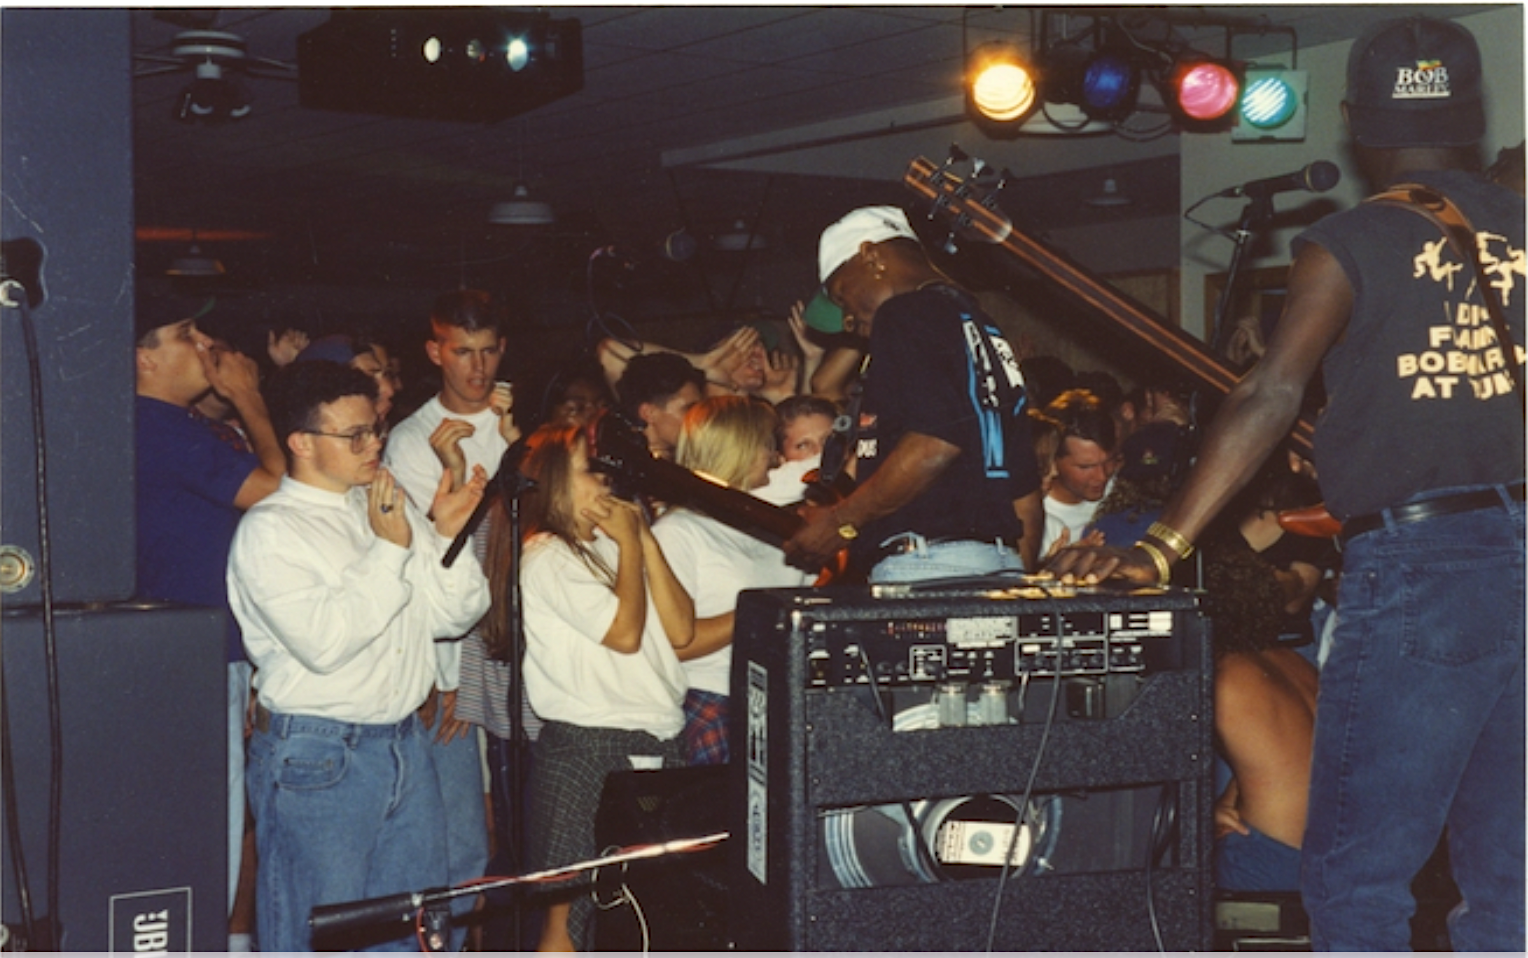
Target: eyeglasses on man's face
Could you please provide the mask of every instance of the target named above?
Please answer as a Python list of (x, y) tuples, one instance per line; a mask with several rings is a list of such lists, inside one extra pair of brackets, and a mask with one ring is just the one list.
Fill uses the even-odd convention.
[(386, 421), (380, 418), (370, 426), (363, 426), (342, 432), (327, 432), (319, 430), (301, 430), (306, 434), (331, 438), (348, 440), (351, 452), (358, 454), (364, 451), (374, 441), (384, 441), (389, 430)]

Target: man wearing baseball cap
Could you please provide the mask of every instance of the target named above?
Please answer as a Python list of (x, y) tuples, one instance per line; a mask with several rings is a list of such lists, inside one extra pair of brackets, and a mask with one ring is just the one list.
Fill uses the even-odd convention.
[(804, 507), (805, 526), (783, 546), (792, 563), (814, 570), (847, 546), (852, 566), (874, 582), (912, 581), (988, 574), (1034, 567), (1043, 526), (1038, 473), (1024, 409), (1025, 395), (1016, 355), (976, 301), (933, 267), (900, 208), (868, 207), (852, 211), (821, 234), (818, 271), (827, 296), (843, 314), (843, 329), (869, 340), (855, 445), (858, 487), (852, 495), (831, 507)]
[[(135, 301), (135, 464), (137, 593), (139, 597), (229, 610), (223, 573), (234, 531), (244, 510), (275, 490), (285, 472), (285, 461), (269, 420), (254, 360), (240, 353), (217, 350), (196, 323), (214, 307), (209, 298), (179, 295), (163, 284), (140, 282)], [(228, 768), (229, 908), (237, 888), (245, 823), (244, 730), (251, 674), (237, 623), (227, 614), (225, 642), (228, 670)], [(245, 430), (254, 452), (238, 451), (224, 441), (206, 419), (194, 416), (192, 404), (214, 389), (231, 403)]]
[[(1476, 239), (1451, 246), (1440, 227), (1410, 206), (1371, 201), (1323, 220), (1297, 238), (1285, 310), (1260, 362), (1233, 390), (1206, 434), (1198, 463), (1153, 529), (1130, 550), (1085, 548), (1063, 551), (1051, 567), (1089, 580), (1112, 574), (1143, 582), (1163, 580), (1194, 539), (1275, 447), (1295, 419), (1306, 383), (1321, 367), (1329, 400), (1314, 437), (1316, 465), (1327, 507), (1343, 523), (1344, 561), (1334, 642), (1322, 671), (1302, 866), (1302, 892), (1317, 950), (1406, 950), (1410, 944), (1411, 882), (1447, 828), (1450, 864), (1464, 901), (1449, 916), (1454, 950), (1524, 950), (1524, 419), (1512, 368), (1521, 371), (1524, 353), (1495, 332), (1485, 296), (1497, 298), (1514, 343), (1523, 343), (1524, 200), (1480, 175), (1479, 142), (1484, 133), (1483, 65), (1471, 33), (1451, 21), (1417, 17), (1375, 24), (1351, 48), (1343, 113), (1363, 172), (1377, 189), (1415, 183), (1454, 202), (1474, 227)], [(1475, 281), (1475, 250), (1487, 282)]]

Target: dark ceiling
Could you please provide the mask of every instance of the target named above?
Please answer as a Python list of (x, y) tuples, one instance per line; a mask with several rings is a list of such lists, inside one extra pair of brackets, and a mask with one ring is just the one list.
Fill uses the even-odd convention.
[[(874, 132), (841, 145), (819, 132), (867, 115), (927, 115), (911, 107), (958, 98), (964, 46), (998, 36), (1026, 45), (1038, 19), (1031, 9), (953, 7), (630, 6), (541, 8), (582, 23), (583, 90), (519, 116), (489, 124), (396, 118), (302, 108), (293, 79), (242, 76), (253, 105), (251, 116), (219, 125), (180, 122), (171, 116), (188, 71), (133, 79), (135, 196), (141, 270), (159, 271), (197, 229), (205, 249), (228, 263), (230, 283), (253, 288), (299, 284), (442, 288), (460, 283), (509, 285), (577, 296), (591, 253), (610, 243), (655, 259), (665, 237), (683, 226), (708, 250), (710, 239), (741, 222), (759, 230), (770, 248), (750, 255), (759, 269), (782, 255), (798, 263), (805, 284), (818, 230), (858, 202), (904, 200), (896, 179), (912, 156), (886, 155), (867, 165), (864, 152), (876, 146)], [(1085, 159), (1026, 178), (1024, 213), (1041, 229), (1178, 212), (1176, 151), (1172, 135), (1145, 145), (1108, 135), (1089, 139)], [(247, 39), (249, 57), (295, 62), (297, 37), (328, 19), (325, 9), (134, 10), (134, 67), (147, 69), (187, 27), (226, 31)], [(1225, 31), (1190, 19), (1293, 26), (1303, 47), (1348, 37), (1397, 7), (1273, 6), (1130, 8), (1142, 30), (1168, 31), (1214, 52), (1225, 42)], [(558, 211), (554, 227), (490, 227), (485, 214), (521, 181)], [(1288, 33), (1253, 31), (1237, 36), (1238, 56), (1272, 55), (1290, 46)], [(1104, 176), (1119, 177), (1137, 202), (1127, 209), (1090, 206)], [(1077, 29), (1101, 8), (1050, 9), (1052, 30)], [(755, 170), (708, 168), (706, 160), (751, 155)], [(724, 271), (737, 260), (707, 251), (698, 265)], [(955, 129), (947, 112), (926, 125)]]

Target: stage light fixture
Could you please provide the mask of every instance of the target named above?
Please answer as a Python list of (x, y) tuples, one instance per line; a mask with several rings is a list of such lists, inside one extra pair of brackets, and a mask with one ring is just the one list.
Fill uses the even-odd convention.
[(1110, 51), (1101, 51), (1090, 58), (1083, 71), (1081, 107), (1091, 118), (1121, 120), (1134, 110), (1139, 90), (1139, 71), (1127, 56)]
[(1231, 117), (1240, 97), (1241, 82), (1234, 67), (1228, 62), (1206, 58), (1180, 59), (1174, 67), (1168, 83), (1167, 97), (1173, 108), (1186, 122), (1203, 125), (1218, 123)]
[(506, 45), (505, 52), (506, 61), (511, 71), (518, 73), (526, 67), (530, 58), (530, 48), (525, 38), (516, 36), (509, 39)]
[(1037, 96), (1035, 77), (1014, 46), (1003, 43), (987, 43), (973, 51), (967, 64), (966, 85), (969, 107), (974, 110), (978, 118), (992, 123), (1016, 126), (1035, 107)]
[(332, 10), (328, 21), (297, 38), (299, 98), (303, 107), (437, 120), (493, 122), (530, 111), (583, 88), (581, 28), (578, 20), (497, 8), (369, 8)]
[(1302, 70), (1248, 67), (1238, 108), (1238, 124), (1233, 130), (1233, 141), (1295, 141), (1304, 139), (1308, 73)]

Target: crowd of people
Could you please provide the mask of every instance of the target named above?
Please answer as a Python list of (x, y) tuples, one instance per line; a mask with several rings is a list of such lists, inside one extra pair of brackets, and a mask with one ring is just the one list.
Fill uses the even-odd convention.
[[(1523, 948), (1523, 422), (1505, 373), (1523, 354), (1487, 336), (1456, 347), (1481, 361), (1471, 385), (1417, 399), (1420, 379), (1396, 378), (1396, 358), (1439, 343), (1435, 316), (1479, 317), (1468, 297), (1502, 296), (1513, 336), (1522, 337), (1523, 198), (1473, 172), (1469, 146), (1479, 140), (1479, 62), (1467, 32), (1425, 18), (1382, 25), (1355, 43), (1346, 119), (1376, 188), (1412, 181), (1451, 197), (1479, 227), (1497, 282), (1440, 286), (1411, 262), (1435, 229), (1422, 215), (1372, 204), (1327, 219), (1299, 238), (1285, 317), (1212, 423), (1196, 422), (1186, 385), (1147, 377), (1128, 392), (1112, 375), (1017, 352), (975, 297), (935, 268), (900, 208), (858, 208), (823, 230), (817, 255), (821, 292), (791, 310), (788, 345), (773, 351), (746, 325), (700, 353), (611, 336), (553, 377), (540, 408), (528, 411), (499, 369), (506, 350), (504, 305), (477, 289), (445, 293), (431, 306), (421, 348), (440, 378), (435, 394), (406, 410), (394, 352), (358, 333), (273, 331), (260, 362), (233, 349), (205, 302), (145, 290), (137, 305), (138, 579), (144, 596), (227, 608), (230, 950), (307, 950), (313, 906), (469, 882), (489, 874), (557, 868), (597, 856), (594, 817), (605, 775), (619, 769), (726, 763), (734, 612), (742, 589), (810, 586), (828, 571), (841, 581), (883, 583), (1030, 573), (1090, 584), (1108, 576), (1201, 588), (1215, 641), (1217, 886), (1236, 891), (1302, 891), (1318, 948), (1407, 947), (1408, 883), (1445, 833), (1462, 900), (1452, 927), (1456, 947)], [(756, 538), (673, 489), (626, 489), (598, 448), (611, 428), (657, 457), (800, 515), (799, 528), (781, 543)], [(540, 891), (534, 942), (490, 937), (470, 895), (453, 902), (451, 947), (511, 948), (585, 951), (595, 944), (588, 884), (574, 880)], [(1390, 103), (1372, 76), (1430, 58), (1449, 64), (1457, 103)], [(1278, 446), (1323, 355), (1328, 398), (1312, 462)], [(1303, 536), (1280, 516), (1325, 502), (1343, 534)], [(413, 950), (394, 928), (357, 944)], [(517, 474), (518, 527), (506, 506), (505, 472)], [(449, 566), (441, 560), (456, 539), (471, 543)]]

